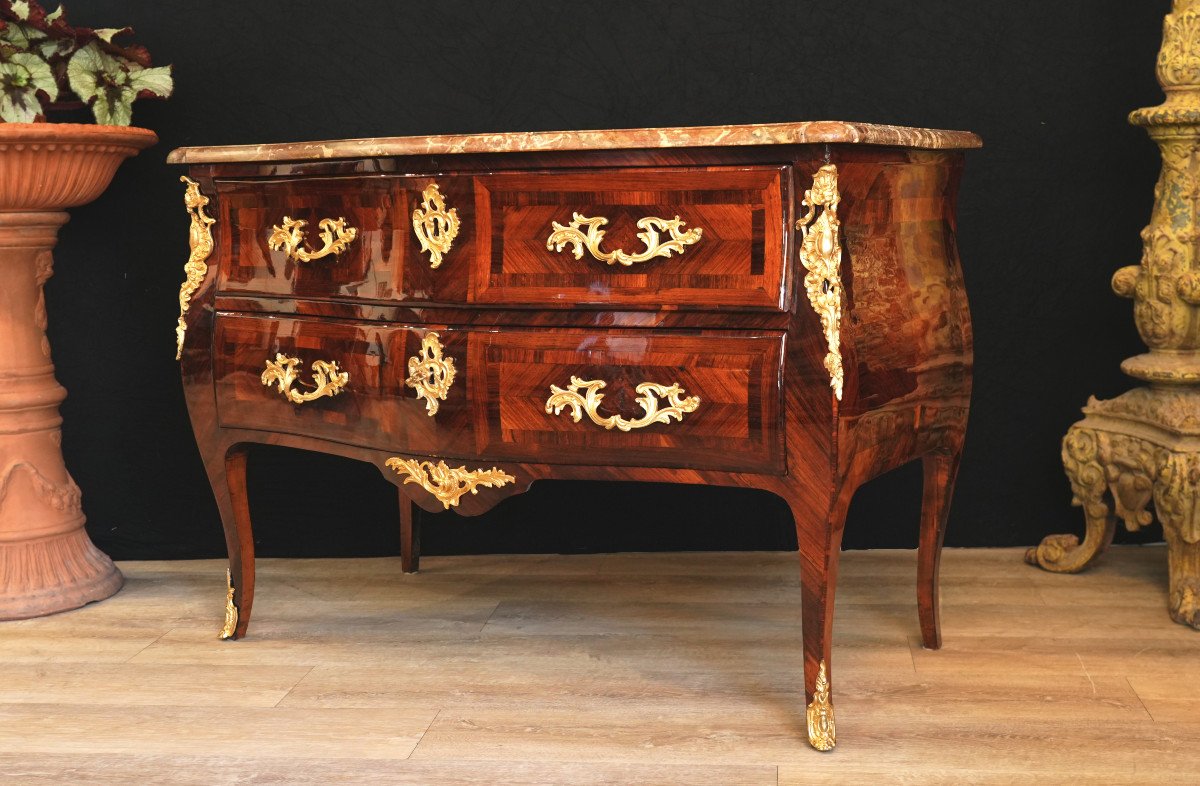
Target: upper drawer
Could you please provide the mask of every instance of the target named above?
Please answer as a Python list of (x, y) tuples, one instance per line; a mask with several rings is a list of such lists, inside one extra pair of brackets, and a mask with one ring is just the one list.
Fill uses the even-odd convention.
[[(223, 227), (218, 288), (224, 292), (281, 296), (383, 300), (462, 302), (466, 299), (467, 260), (472, 252), (474, 214), (471, 177), (429, 176), (370, 176), (218, 181), (220, 222)], [(423, 248), (414, 225), (414, 211), (420, 210), (422, 216), (439, 212), (439, 204), (426, 190), (436, 184), (441, 213), (453, 214), (456, 230), (435, 270), (433, 252)], [(329, 227), (330, 244), (322, 236), (322, 221), (344, 220), (344, 229)], [(442, 237), (433, 219), (429, 229), (435, 241)], [(304, 227), (285, 224), (285, 219), (305, 222)]]
[[(234, 294), (389, 301), (548, 306), (590, 305), (637, 309), (666, 307), (782, 309), (786, 305), (783, 281), (787, 252), (788, 167), (762, 166), (499, 173), (478, 175), (313, 177), (218, 181), (221, 233), (218, 290)], [(437, 255), (417, 232), (443, 242)]]
[(786, 214), (788, 166), (601, 170), (577, 172), (503, 173), (475, 177), (477, 236), (469, 289), (474, 302), (537, 305), (604, 304), (655, 308), (665, 305), (700, 307), (749, 307), (782, 310), (785, 305)]

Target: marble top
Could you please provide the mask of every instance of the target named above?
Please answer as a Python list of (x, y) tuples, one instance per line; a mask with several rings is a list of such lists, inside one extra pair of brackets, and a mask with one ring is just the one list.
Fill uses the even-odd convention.
[(177, 148), (168, 155), (167, 162), (175, 164), (289, 161), (415, 155), (440, 155), (482, 153), (771, 145), (827, 143), (881, 145), (931, 149), (958, 149), (982, 147), (981, 137), (969, 132), (833, 121), (688, 127), (503, 133), (485, 134), (390, 137), (310, 142)]

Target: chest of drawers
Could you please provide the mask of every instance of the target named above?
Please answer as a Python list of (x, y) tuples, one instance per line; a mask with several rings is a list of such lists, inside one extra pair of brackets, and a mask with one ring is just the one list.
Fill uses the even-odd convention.
[(972, 367), (971, 327), (957, 253), (955, 204), (964, 150), (980, 144), (970, 133), (824, 122), (720, 127), (375, 139), (243, 147), (182, 148), (168, 159), (191, 167), (183, 180), (192, 229), (176, 334), (187, 403), (224, 524), (231, 564), (224, 638), (245, 636), (254, 595), (254, 555), (245, 480), (246, 444), (267, 442), (371, 461), (400, 490), (404, 570), (417, 569), (418, 541), (410, 505), (478, 514), (540, 479), (616, 479), (755, 487), (781, 495), (793, 511), (800, 547), (808, 740), (823, 751), (835, 745), (831, 643), (834, 588), (845, 514), (856, 487), (875, 475), (920, 457), (925, 473), (917, 583), (919, 615), (925, 646), (938, 648), (938, 558), (967, 421)]

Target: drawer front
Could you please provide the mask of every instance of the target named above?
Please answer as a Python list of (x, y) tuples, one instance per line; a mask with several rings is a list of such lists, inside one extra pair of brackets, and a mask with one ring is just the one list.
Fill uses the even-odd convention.
[[(676, 467), (778, 473), (783, 471), (780, 370), (784, 335), (678, 335), (651, 331), (507, 330), (498, 332), (366, 325), (328, 320), (278, 319), (223, 313), (216, 318), (215, 371), (219, 423), (224, 427), (297, 434), (399, 453), (549, 463)], [(409, 383), (414, 366), (434, 369), (424, 397)], [(452, 379), (438, 391), (437, 381), (447, 381), (446, 364), (453, 365)]]
[[(389, 301), (464, 302), (474, 231), (474, 202), (470, 177), (414, 177), (378, 176), (217, 181), (221, 226), (231, 230), (221, 233), (219, 291), (227, 293)], [(414, 210), (424, 215), (453, 211), (458, 230), (435, 268), (432, 250), (424, 249), (414, 224)], [(322, 240), (322, 220), (345, 219), (343, 233), (331, 232), (332, 245)], [(435, 241), (445, 239), (433, 219), (420, 230)], [(425, 195), (433, 183), (444, 209)], [(298, 228), (284, 223), (285, 218), (306, 223)]]
[[(468, 334), (462, 331), (364, 325), (322, 320), (274, 319), (220, 313), (217, 318), (215, 338), (215, 372), (219, 419), (221, 426), (281, 432), (322, 438), (381, 450), (416, 451), (430, 455), (465, 455), (473, 451), (471, 408), (467, 405), (466, 372)], [(440, 398), (436, 390), (419, 399), (416, 388), (405, 383), (410, 377), (409, 358), (438, 365), (437, 353), (425, 345), (432, 331), (441, 350), (440, 362), (454, 365), (454, 377)], [(279, 355), (296, 358), (295, 381), (281, 386), (277, 373), (264, 385), (263, 375), (269, 361), (277, 365)], [(328, 368), (322, 379), (312, 365), (318, 361), (337, 363), (336, 372), (348, 375), (342, 385)], [(445, 376), (435, 374), (430, 383), (433, 388)], [(431, 397), (437, 406), (430, 416)], [(293, 397), (313, 399), (298, 403)]]
[(670, 305), (699, 308), (746, 307), (780, 310), (785, 306), (784, 275), (785, 270), (788, 167), (623, 169), (582, 172), (502, 173), (475, 178), (476, 213), (479, 225), (470, 292), (475, 302), (543, 305), (608, 304), (650, 309)]
[[(783, 335), (681, 335), (642, 331), (529, 331), (482, 332), (474, 336), (471, 389), (485, 392), (475, 403), (480, 454), (490, 458), (552, 463), (677, 467), (782, 473), (784, 465), (780, 414)], [(637, 390), (644, 382), (662, 387)]]

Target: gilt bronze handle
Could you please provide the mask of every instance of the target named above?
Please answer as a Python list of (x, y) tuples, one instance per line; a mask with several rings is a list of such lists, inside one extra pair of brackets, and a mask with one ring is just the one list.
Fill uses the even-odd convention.
[[(574, 422), (580, 422), (585, 412), (593, 423), (607, 430), (617, 429), (626, 432), (658, 423), (669, 424), (672, 420), (681, 421), (684, 414), (696, 411), (701, 403), (698, 396), (683, 397), (684, 391), (677, 383), (668, 386), (647, 382), (637, 385), (635, 389), (639, 395), (636, 400), (644, 412), (643, 416), (634, 420), (628, 420), (618, 415), (603, 417), (597, 412), (604, 396), (599, 391), (607, 385), (601, 380), (588, 381), (572, 376), (569, 385), (565, 390), (555, 385), (550, 386), (551, 394), (545, 405), (546, 413), (557, 415), (569, 407)], [(660, 399), (665, 399), (668, 405), (660, 408)], [(582, 396), (578, 390), (582, 388), (586, 391)]]
[[(677, 214), (674, 219), (651, 217), (641, 218), (637, 223), (637, 227), (642, 230), (637, 236), (645, 245), (645, 250), (635, 254), (629, 254), (620, 249), (606, 253), (599, 248), (606, 232), (600, 228), (609, 223), (606, 217), (589, 218), (574, 212), (572, 220), (566, 226), (552, 221), (552, 231), (546, 243), (548, 249), (559, 252), (567, 245), (573, 245), (573, 254), (577, 260), (582, 259), (585, 248), (597, 260), (610, 265), (617, 264), (628, 266), (648, 261), (656, 257), (669, 257), (674, 253), (683, 254), (687, 247), (699, 241), (703, 232), (702, 228), (683, 229), (684, 223)], [(670, 239), (662, 240), (661, 232), (667, 232)], [(586, 225), (586, 233), (580, 229)]]
[[(349, 377), (348, 373), (340, 370), (336, 362), (319, 360), (312, 363), (313, 383), (307, 383), (298, 379), (297, 367), (301, 362), (299, 358), (287, 356), (281, 353), (276, 355), (275, 361), (267, 360), (265, 369), (261, 376), (262, 385), (269, 387), (276, 384), (280, 393), (287, 399), (296, 404), (304, 404), (320, 398), (336, 396), (343, 391), (348, 382)], [(297, 382), (312, 389), (308, 391), (297, 390), (293, 386)]]
[(346, 220), (342, 217), (335, 219), (326, 218), (319, 221), (321, 248), (315, 251), (310, 249), (305, 242), (305, 228), (309, 222), (284, 216), (281, 224), (272, 227), (272, 232), (268, 240), (268, 247), (273, 251), (284, 250), (287, 256), (300, 262), (309, 262), (330, 255), (341, 255), (357, 237), (357, 228), (346, 226)]

